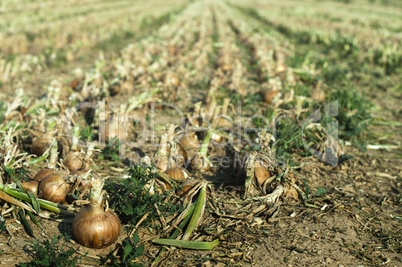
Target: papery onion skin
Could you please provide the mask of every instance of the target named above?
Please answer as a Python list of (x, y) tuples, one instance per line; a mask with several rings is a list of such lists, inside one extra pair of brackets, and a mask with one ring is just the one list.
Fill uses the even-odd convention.
[(80, 156), (80, 153), (75, 151), (71, 151), (67, 156), (64, 161), (63, 164), (71, 171), (77, 170), (83, 167), (83, 161)]
[(31, 152), (31, 153), (36, 155), (38, 157), (42, 156), (46, 150), (50, 147), (51, 143), (51, 138), (45, 137), (40, 137), (42, 138), (38, 138), (32, 143)]
[(274, 98), (279, 94), (281, 94), (281, 92), (277, 90), (272, 90), (268, 91), (264, 91), (261, 93), (265, 103), (269, 104), (270, 105), (274, 102)]
[(292, 198), (296, 200), (299, 199), (299, 195), (296, 189), (292, 186), (293, 187), (287, 188), (286, 189), (284, 193), (285, 197), (288, 198)]
[(105, 212), (97, 203), (91, 203), (80, 211), (75, 217), (72, 225), (73, 235), (78, 243), (86, 247), (98, 249), (106, 247), (114, 243), (117, 239), (121, 230), (121, 224), (119, 219), (115, 212), (111, 210)]
[(157, 157), (154, 162), (154, 165), (159, 171), (164, 172), (168, 169), (169, 163), (169, 158), (166, 156), (157, 156)]
[(54, 173), (55, 170), (50, 168), (45, 168), (37, 172), (33, 179), (35, 181), (39, 182), (48, 175), (52, 173)]
[(52, 173), (43, 178), (39, 184), (38, 190), (39, 194), (39, 197), (56, 203), (65, 203), (66, 201), (66, 197), (69, 191), (69, 186), (65, 181), (62, 175), (57, 173)]
[(264, 167), (260, 165), (262, 164), (257, 164), (254, 168), (254, 174), (257, 181), (259, 185), (262, 185), (270, 176), (271, 178), (271, 173)]
[(190, 190), (192, 188), (198, 183), (198, 181), (194, 179), (191, 179), (187, 180), (182, 183), (180, 188), (175, 191), (176, 195), (180, 197), (182, 197), (186, 195)]
[(188, 156), (186, 151), (181, 145), (177, 143), (176, 146), (176, 150), (177, 154), (174, 158), (174, 159), (179, 167), (181, 164), (181, 166), (185, 167), (187, 166), (189, 162), (188, 160)]
[[(82, 179), (79, 185), (79, 189), (82, 190), (84, 190), (86, 188), (91, 189), (91, 180), (93, 179)], [(89, 168), (89, 166), (84, 166), (84, 168), (78, 169), (70, 172), (70, 175), (74, 175), (79, 176), (84, 174), (88, 172)], [(85, 163), (84, 161), (84, 165), (86, 165)]]
[(165, 174), (169, 175), (170, 177), (179, 182), (183, 182), (184, 181), (190, 176), (188, 172), (185, 170), (179, 167), (174, 167), (176, 168), (172, 168), (165, 171)]
[(197, 135), (195, 135), (192, 131), (191, 135), (190, 133), (183, 136), (180, 140), (180, 146), (184, 148), (198, 148), (199, 146), (199, 141)]
[(191, 169), (194, 171), (198, 171), (205, 172), (210, 170), (211, 169), (211, 165), (210, 161), (199, 153), (197, 153), (190, 163)]
[(40, 184), (36, 181), (31, 181), (27, 182), (23, 182), (22, 185), (25, 190), (28, 191), (32, 192), (35, 195), (37, 195), (38, 189), (38, 184)]

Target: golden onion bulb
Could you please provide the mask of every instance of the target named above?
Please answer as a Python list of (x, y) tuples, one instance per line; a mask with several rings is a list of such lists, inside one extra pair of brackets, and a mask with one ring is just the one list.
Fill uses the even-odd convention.
[(194, 179), (188, 179), (190, 180), (186, 180), (182, 183), (180, 188), (175, 191), (176, 195), (182, 197), (186, 195), (190, 190), (192, 188), (196, 185), (199, 181), (198, 181)]
[(40, 181), (38, 189), (39, 195), (41, 198), (57, 203), (65, 203), (66, 201), (66, 197), (69, 191), (69, 187), (61, 173), (51, 173), (45, 177)]
[(79, 152), (75, 151), (70, 151), (70, 152), (62, 163), (71, 171), (77, 170), (83, 167), (83, 163), (84, 164)]
[(201, 154), (202, 153), (197, 153), (191, 161), (190, 164), (190, 166), (193, 171), (197, 171), (204, 172), (208, 171), (211, 169), (212, 165), (208, 158)]
[(262, 164), (257, 164), (254, 169), (254, 175), (259, 185), (262, 185), (270, 176), (271, 178), (271, 173), (264, 167), (260, 165)]
[(44, 168), (37, 172), (33, 179), (35, 181), (39, 182), (48, 175), (52, 173), (54, 173), (55, 170), (51, 168)]
[(30, 181), (28, 182), (23, 182), (22, 185), (25, 190), (28, 191), (32, 192), (35, 196), (36, 195), (38, 190), (38, 182), (36, 181)]
[(86, 247), (98, 249), (106, 247), (114, 243), (117, 239), (121, 230), (121, 224), (119, 219), (115, 212), (111, 210), (105, 211), (103, 209), (99, 204), (91, 203), (80, 211), (74, 218), (72, 226), (73, 234), (77, 242)]
[(47, 137), (42, 137), (35, 139), (31, 147), (31, 153), (36, 155), (38, 157), (42, 156), (46, 150), (50, 147), (52, 140), (51, 138)]
[(186, 180), (190, 175), (189, 174), (186, 170), (179, 167), (175, 167), (170, 169), (169, 169), (165, 171), (165, 174), (169, 175), (172, 178), (177, 181), (182, 182)]

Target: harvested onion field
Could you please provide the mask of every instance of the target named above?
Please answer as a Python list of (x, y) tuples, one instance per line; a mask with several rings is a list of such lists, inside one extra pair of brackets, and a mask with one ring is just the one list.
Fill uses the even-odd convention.
[(402, 266), (402, 151), (401, 146), (402, 114), (402, 2), (395, 0), (294, 1), (252, 0), (184, 0), (112, 1), (90, 0), (50, 1), (0, 1), (0, 263), (5, 266), (369, 266)]

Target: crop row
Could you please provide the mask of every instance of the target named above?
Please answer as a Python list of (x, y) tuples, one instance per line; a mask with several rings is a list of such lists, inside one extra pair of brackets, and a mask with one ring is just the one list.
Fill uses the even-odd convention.
[[(394, 72), (401, 64), (402, 54), (398, 48), (401, 44), (402, 36), (391, 29), (374, 27), (371, 25), (357, 25), (348, 21), (342, 21), (340, 22), (323, 18), (319, 16), (311, 16), (297, 15), (303, 12), (298, 9), (293, 9), (287, 6), (281, 8), (281, 5), (260, 3), (258, 11), (254, 8), (248, 8), (246, 3), (243, 3), (242, 10), (251, 17), (256, 18), (266, 27), (273, 28), (288, 38), (292, 38), (295, 43), (310, 44), (320, 44), (332, 49), (342, 52), (346, 55), (352, 54), (363, 61), (367, 61), (383, 67), (389, 73)], [(387, 24), (400, 29), (399, 21), (396, 16), (391, 16), (392, 23)]]
[[(315, 163), (319, 160), (337, 166), (342, 155), (343, 141), (362, 132), (369, 118), (363, 99), (348, 91), (332, 88), (319, 79), (322, 70), (307, 62), (290, 63), (298, 48), (293, 40), (278, 30), (266, 31), (268, 21), (258, 21), (264, 16), (258, 12), (255, 18), (232, 4), (213, 0), (191, 2), (176, 14), (167, 13), (168, 19), (159, 21), (162, 26), (113, 54), (106, 50), (98, 56), (90, 70), (78, 69), (69, 83), (61, 83), (57, 78), (47, 85), (46, 94), (36, 99), (28, 99), (21, 88), (10, 102), (0, 101), (0, 188), (3, 200), (10, 201), (29, 214), (47, 218), (42, 208), (75, 217), (72, 226), (74, 239), (85, 247), (100, 248), (113, 244), (120, 234), (121, 222), (132, 231), (142, 224), (147, 226), (152, 236), (157, 229), (161, 238), (181, 239), (175, 244), (166, 239), (155, 239), (154, 243), (192, 248), (212, 248), (220, 243), (216, 238), (224, 236), (221, 228), (229, 223), (247, 226), (258, 225), (279, 209), (278, 201), (297, 202), (308, 201), (308, 186), (299, 171), (304, 168), (303, 157)], [(240, 188), (240, 194), (235, 193), (237, 208), (227, 208), (230, 204), (219, 200), (215, 194), (220, 194), (212, 184), (218, 185), (223, 182)], [(110, 218), (109, 233), (92, 233), (99, 227), (93, 226), (80, 227), (91, 210)], [(125, 253), (135, 248), (131, 237), (134, 232), (127, 233), (120, 249), (107, 255), (131, 262), (132, 256)], [(105, 36), (100, 40), (111, 38), (114, 26), (129, 27), (119, 19), (117, 25), (105, 27)], [(129, 31), (153, 24), (140, 16)], [(16, 217), (24, 223), (24, 212), (17, 216), (12, 209), (3, 214), (5, 219)], [(108, 192), (110, 206), (116, 213), (110, 211), (101, 194), (103, 185)], [(205, 233), (196, 229), (203, 224), (213, 227)], [(98, 243), (91, 239), (91, 234), (104, 240)], [(32, 188), (38, 195), (24, 194)], [(81, 209), (78, 205), (90, 202), (89, 206)], [(197, 230), (196, 241), (189, 241)], [(332, 134), (338, 133), (338, 124), (341, 140)], [(46, 190), (46, 184), (57, 185)], [(325, 109), (325, 116), (316, 116)], [(60, 188), (61, 194), (51, 194)], [(325, 101), (335, 101), (325, 106)], [(235, 210), (242, 210), (242, 217)], [(182, 112), (171, 112), (173, 108)], [(47, 174), (39, 178), (41, 172)]]
[(118, 43), (137, 35), (153, 24), (155, 28), (169, 18), (169, 13), (180, 8), (184, 1), (178, 1), (173, 5), (159, 9), (157, 14), (153, 8), (156, 3), (152, 2), (134, 4), (125, 2), (120, 4), (110, 12), (110, 5), (117, 5), (113, 3), (107, 3), (100, 5), (102, 9), (91, 9), (86, 12), (78, 13), (78, 17), (68, 13), (64, 16), (59, 16), (54, 20), (46, 20), (39, 24), (35, 22), (35, 16), (26, 16), (16, 20), (15, 25), (3, 25), (9, 30), (0, 35), (1, 44), (0, 49), (0, 81), (5, 82), (22, 72), (28, 73), (37, 70), (39, 71), (53, 65), (59, 66), (80, 57), (85, 57), (84, 52), (91, 48), (97, 47), (102, 48), (114, 43)]

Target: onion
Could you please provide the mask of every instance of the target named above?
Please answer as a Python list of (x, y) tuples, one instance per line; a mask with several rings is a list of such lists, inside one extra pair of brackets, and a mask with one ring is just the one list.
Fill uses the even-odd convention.
[(325, 101), (325, 93), (323, 89), (322, 88), (323, 83), (322, 81), (318, 81), (315, 87), (311, 92), (311, 98), (316, 101), (318, 102), (322, 102)]
[(33, 180), (39, 183), (40, 181), (48, 175), (54, 173), (57, 161), (58, 155), (58, 148), (57, 141), (53, 138), (50, 145), (51, 146), (50, 153), (50, 158), (48, 162), (48, 167), (46, 168), (44, 168), (38, 171), (34, 177)]
[(109, 86), (108, 90), (110, 95), (110, 96), (114, 96), (118, 94), (119, 93), (121, 88), (121, 84), (120, 83), (116, 83), (114, 84)]
[(172, 178), (177, 181), (182, 182), (184, 181), (190, 176), (188, 172), (185, 170), (179, 167), (174, 167), (176, 168), (172, 168), (165, 171), (165, 174), (169, 175)]
[(262, 163), (257, 163), (254, 168), (254, 175), (259, 185), (262, 185), (270, 176), (271, 178), (271, 173), (265, 167), (260, 164)]
[[(47, 135), (45, 135), (34, 140), (31, 147), (31, 153), (37, 155), (35, 156), (40, 157), (48, 150), (52, 143), (52, 138)], [(64, 155), (66, 155), (69, 151), (69, 140), (66, 139), (62, 137), (54, 137), (57, 141), (58, 145), (58, 150), (59, 154)]]
[(83, 167), (84, 163), (81, 156), (80, 157), (80, 152), (76, 151), (71, 151), (67, 156), (64, 161), (63, 164), (71, 171), (77, 170)]
[(34, 181), (39, 182), (48, 175), (52, 173), (54, 173), (55, 169), (51, 168), (45, 168), (37, 172), (33, 179)]
[(212, 165), (208, 158), (202, 153), (198, 152), (191, 161), (190, 164), (192, 170), (196, 171), (200, 171), (202, 172), (207, 171), (211, 169)]
[(175, 191), (176, 195), (182, 197), (186, 195), (192, 187), (193, 188), (197, 183), (198, 185), (199, 181), (194, 179), (188, 179), (190, 180), (186, 180), (181, 184), (181, 188), (180, 188)]
[(169, 166), (170, 168), (174, 168), (174, 166), (187, 167), (188, 163), (188, 156), (186, 150), (179, 144), (175, 142), (171, 142), (170, 145), (171, 145), (170, 149), (170, 153), (169, 158), (172, 160), (168, 163), (172, 163), (173, 166)]
[[(227, 113), (228, 107), (230, 103), (230, 99), (225, 97), (224, 102), (221, 106), (216, 107), (213, 112), (212, 123), (213, 128), (218, 131), (224, 131), (227, 129), (232, 127), (231, 119), (227, 115)], [(216, 133), (212, 133), (211, 139), (217, 143), (220, 143), (223, 139), (221, 135)]]
[(102, 201), (102, 193), (103, 181), (97, 180), (92, 181), (93, 187), (91, 190), (91, 203), (82, 209), (74, 218), (72, 226), (73, 234), (77, 242), (86, 247), (98, 249), (103, 248), (110, 245), (116, 241), (120, 233), (122, 227), (119, 219), (115, 212), (111, 210), (104, 210), (101, 205)]
[(213, 130), (209, 129), (207, 133), (203, 140), (200, 151), (196, 153), (193, 159), (191, 160), (190, 165), (192, 170), (196, 171), (200, 171), (202, 172), (210, 170), (212, 166), (212, 164), (209, 160), (207, 156), (208, 146), (210, 142), (212, 134), (213, 134)]
[(73, 234), (77, 242), (84, 246), (99, 249), (110, 245), (116, 241), (121, 231), (121, 224), (119, 219), (115, 212), (111, 210), (105, 211), (103, 209), (98, 203), (91, 203), (82, 209), (75, 217), (72, 224)]
[(121, 85), (121, 90), (122, 88), (123, 93), (128, 94), (132, 93), (133, 92), (135, 88), (133, 82), (129, 80), (124, 80)]
[(198, 148), (199, 144), (198, 136), (193, 132), (188, 132), (188, 134), (183, 135), (181, 139), (180, 138), (180, 143), (181, 147), (188, 148)]
[(82, 91), (81, 90), (83, 86), (83, 81), (77, 78), (75, 79), (74, 80), (70, 82), (70, 88), (76, 92)]
[(22, 184), (23, 188), (27, 191), (29, 191), (35, 194), (36, 195), (38, 191), (38, 184), (40, 184), (36, 181), (31, 181), (27, 182), (23, 182)]
[(39, 196), (47, 200), (58, 203), (65, 203), (66, 201), (66, 197), (69, 191), (69, 186), (66, 182), (64, 176), (63, 177), (61, 173), (52, 173), (43, 178), (39, 184), (38, 190), (39, 192)]
[(45, 152), (47, 150), (48, 150), (52, 142), (52, 138), (44, 136), (45, 137), (36, 138), (32, 144), (31, 149), (31, 153), (36, 155), (38, 157), (42, 156)]
[(264, 102), (270, 105), (275, 102), (276, 102), (277, 99), (281, 97), (281, 92), (277, 90), (271, 90), (269, 91), (265, 91), (261, 92), (261, 94), (263, 98)]
[(171, 73), (169, 73), (165, 78), (165, 84), (168, 85), (172, 86), (177, 87), (180, 85), (180, 79), (177, 74)]
[(233, 68), (232, 67), (229, 63), (225, 62), (224, 62), (220, 64), (219, 63), (219, 67), (222, 71), (227, 72), (225, 71), (229, 71)]
[(161, 137), (159, 148), (157, 152), (154, 156), (154, 160), (153, 164), (156, 168), (162, 172), (164, 172), (168, 169), (169, 163), (169, 157), (170, 147), (167, 141), (168, 135), (164, 133)]
[(183, 161), (183, 164), (186, 165), (187, 165), (188, 161), (188, 156), (186, 151), (180, 144), (176, 144), (177, 146), (177, 150), (178, 154), (182, 157)]
[(109, 140), (112, 139), (116, 138), (119, 140), (127, 140), (129, 137), (131, 131), (132, 126), (128, 127), (129, 125), (124, 121), (125, 117), (115, 113), (109, 114), (108, 118), (105, 122), (101, 122), (106, 126), (105, 131), (105, 137), (109, 139)]
[(221, 135), (220, 135), (213, 133), (211, 136), (211, 138), (214, 142), (219, 143), (223, 140), (222, 139)]
[(297, 200), (299, 197), (299, 195), (296, 189), (292, 186), (286, 188), (284, 194), (286, 198), (292, 198)]
[(219, 117), (216, 124), (216, 127), (227, 128), (233, 127), (232, 126), (232, 125), (231, 121), (227, 118), (223, 117)]
[(88, 170), (90, 169), (89, 162), (88, 164), (88, 159), (92, 156), (93, 150), (93, 142), (88, 145), (86, 156), (82, 155), (82, 153), (78, 152), (79, 134), (80, 130), (78, 124), (74, 126), (74, 130), (73, 135), (71, 148), (69, 153), (65, 159), (64, 158), (63, 164), (71, 171), (69, 172), (74, 171), (79, 169)]
[[(84, 190), (86, 187), (90, 189), (91, 189), (91, 184), (92, 178), (90, 179), (85, 178), (87, 179), (82, 179), (79, 184), (79, 188), (80, 190)], [(89, 169), (83, 168), (82, 169), (78, 169), (70, 172), (70, 175), (75, 176), (79, 176), (87, 173)]]
[(158, 156), (160, 157), (156, 157), (154, 164), (155, 167), (159, 170), (163, 172), (166, 171), (169, 165), (169, 160), (168, 156)]

